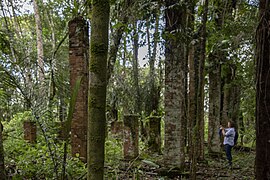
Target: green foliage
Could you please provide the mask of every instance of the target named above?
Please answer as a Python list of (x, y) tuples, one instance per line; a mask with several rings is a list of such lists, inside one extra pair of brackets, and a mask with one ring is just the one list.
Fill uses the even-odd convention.
[[(15, 173), (11, 173), (12, 178), (16, 179), (27, 178), (39, 178), (37, 179), (47, 178), (51, 179), (55, 178), (54, 175), (55, 167), (48, 149), (47, 143), (44, 140), (44, 138), (38, 138), (38, 143), (34, 144), (27, 143), (23, 138), (23, 122), (32, 118), (31, 111), (27, 111), (23, 113), (19, 113), (14, 116), (10, 122), (5, 121), (3, 122), (4, 130), (4, 140), (5, 160), (8, 172), (12, 172), (15, 171)], [(81, 162), (78, 158), (73, 158), (68, 155), (66, 170), (69, 178), (72, 179), (81, 177), (86, 171), (85, 164)], [(60, 143), (54, 144), (56, 152), (54, 152), (57, 156), (58, 166), (60, 167), (61, 160), (63, 149), (63, 143), (59, 142)], [(60, 169), (58, 169), (58, 173), (60, 173)], [(70, 148), (68, 152), (70, 155)]]
[(10, 54), (10, 44), (8, 40), (8, 38), (6, 34), (4, 32), (0, 31), (0, 51), (2, 51), (2, 53), (6, 54)]
[(105, 159), (106, 163), (110, 164), (111, 165), (115, 164), (117, 162), (122, 158), (123, 154), (123, 144), (122, 139), (112, 137), (111, 133), (107, 138), (105, 144)]
[(73, 88), (72, 95), (70, 99), (69, 105), (69, 109), (67, 119), (67, 129), (64, 130), (66, 130), (65, 134), (65, 138), (68, 137), (68, 131), (69, 133), (71, 128), (72, 116), (73, 118), (76, 102), (76, 101), (78, 94), (81, 83), (82, 77), (78, 77), (76, 80), (75, 85)]
[(31, 112), (29, 111), (24, 111), (26, 112), (19, 113), (15, 115), (14, 116), (10, 121), (4, 121), (2, 122), (4, 127), (4, 132), (7, 137), (13, 139), (22, 139), (23, 131), (23, 122), (27, 120), (27, 121), (32, 120)]

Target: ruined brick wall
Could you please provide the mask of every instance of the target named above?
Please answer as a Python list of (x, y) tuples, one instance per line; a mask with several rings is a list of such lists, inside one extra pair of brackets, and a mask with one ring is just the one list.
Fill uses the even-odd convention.
[(136, 115), (125, 115), (124, 118), (123, 136), (124, 140), (124, 158), (127, 159), (132, 159), (136, 158), (139, 154), (139, 125), (138, 116)]
[(74, 157), (77, 153), (83, 161), (86, 162), (87, 156), (87, 132), (88, 110), (88, 89), (89, 75), (88, 71), (89, 53), (89, 29), (87, 21), (81, 17), (77, 17), (69, 22), (69, 57), (70, 71), (70, 75), (71, 93), (78, 77), (82, 76), (82, 81), (79, 90), (76, 102), (75, 109), (72, 120), (71, 127), (71, 140), (72, 154)]
[(161, 153), (161, 118), (159, 117), (150, 117), (149, 120), (149, 133), (148, 142), (149, 150), (154, 153)]
[(24, 138), (27, 142), (32, 143), (36, 143), (37, 135), (37, 127), (35, 122), (29, 121), (24, 121)]

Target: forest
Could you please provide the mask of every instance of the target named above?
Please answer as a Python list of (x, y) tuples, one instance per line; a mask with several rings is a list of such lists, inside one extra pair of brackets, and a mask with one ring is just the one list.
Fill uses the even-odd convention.
[[(116, 180), (161, 179), (252, 179), (263, 180), (270, 179), (270, 85), (269, 81), (270, 57), (270, 0), (77, 0), (1, 0), (0, 15), (0, 180), (48, 179), (71, 180), (87, 179), (92, 180), (112, 179)], [(233, 132), (231, 137), (228, 132)]]

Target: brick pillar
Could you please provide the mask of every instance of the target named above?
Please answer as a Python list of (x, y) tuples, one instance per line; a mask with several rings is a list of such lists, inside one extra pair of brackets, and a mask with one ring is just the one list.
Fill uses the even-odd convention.
[(120, 134), (121, 134), (123, 127), (123, 122), (119, 121), (113, 121), (111, 124), (111, 133), (113, 134), (117, 134), (115, 135)]
[(161, 118), (159, 117), (150, 117), (149, 120), (149, 137), (148, 142), (149, 150), (152, 152), (157, 153), (161, 153), (161, 126), (160, 121), (161, 123)]
[(124, 140), (124, 158), (130, 160), (128, 159), (133, 159), (137, 157), (139, 154), (139, 124), (138, 117), (140, 116), (134, 115), (125, 115), (124, 118), (123, 136)]
[(89, 27), (87, 21), (81, 17), (77, 17), (69, 22), (69, 57), (70, 71), (70, 75), (71, 93), (76, 81), (81, 75), (82, 81), (79, 90), (77, 98), (74, 112), (71, 125), (71, 150), (74, 157), (79, 153), (80, 159), (85, 163), (87, 159), (87, 133), (88, 111), (88, 89), (89, 75), (88, 71), (89, 53)]
[(24, 121), (24, 139), (30, 143), (36, 143), (37, 135), (37, 127), (35, 122), (29, 121)]

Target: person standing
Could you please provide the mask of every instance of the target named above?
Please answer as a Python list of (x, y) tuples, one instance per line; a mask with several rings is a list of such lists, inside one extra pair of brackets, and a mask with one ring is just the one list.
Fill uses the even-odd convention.
[(231, 152), (232, 148), (234, 145), (234, 140), (236, 132), (235, 129), (234, 123), (232, 121), (228, 121), (228, 125), (227, 123), (228, 128), (224, 128), (223, 126), (220, 126), (221, 133), (224, 137), (224, 141), (223, 143), (225, 148), (226, 156), (228, 161), (228, 165), (231, 169), (232, 167), (232, 156)]

